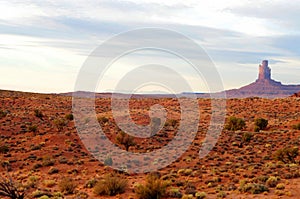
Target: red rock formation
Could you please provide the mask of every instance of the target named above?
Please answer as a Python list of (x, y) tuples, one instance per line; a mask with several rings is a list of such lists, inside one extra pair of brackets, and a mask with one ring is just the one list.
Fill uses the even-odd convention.
[(271, 70), (268, 66), (268, 60), (263, 60), (261, 65), (259, 65), (259, 73), (258, 80), (263, 80), (261, 81), (267, 80), (271, 80)]
[(268, 65), (268, 61), (263, 59), (262, 64), (259, 65), (259, 72), (258, 79), (254, 82), (248, 85), (242, 87), (238, 89), (235, 89), (226, 91), (226, 93), (227, 97), (232, 98), (258, 97), (271, 98), (286, 97), (291, 96), (291, 95), (300, 91), (300, 85), (284, 85), (280, 82), (271, 79), (271, 70)]

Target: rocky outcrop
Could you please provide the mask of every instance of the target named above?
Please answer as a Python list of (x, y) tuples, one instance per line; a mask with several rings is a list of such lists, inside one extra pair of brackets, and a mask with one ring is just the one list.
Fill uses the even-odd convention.
[(227, 97), (232, 98), (258, 97), (271, 98), (287, 97), (293, 95), (291, 94), (298, 93), (300, 90), (300, 85), (284, 85), (280, 82), (271, 79), (271, 70), (269, 66), (268, 65), (268, 61), (263, 59), (262, 64), (259, 65), (259, 72), (258, 79), (254, 82), (248, 85), (242, 87), (238, 89), (234, 89), (226, 91), (226, 93)]

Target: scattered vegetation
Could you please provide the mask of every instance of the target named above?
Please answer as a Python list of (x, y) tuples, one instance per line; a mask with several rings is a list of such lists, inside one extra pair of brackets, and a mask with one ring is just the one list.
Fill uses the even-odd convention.
[(250, 142), (251, 138), (252, 140), (253, 135), (254, 134), (250, 132), (246, 132), (243, 134), (242, 141), (245, 142)]
[(122, 178), (116, 174), (108, 174), (101, 180), (96, 183), (94, 187), (94, 193), (97, 195), (103, 195), (114, 196), (118, 194), (124, 193), (128, 185), (128, 183), (127, 179)]
[(130, 146), (134, 146), (135, 145), (134, 138), (134, 137), (129, 135), (122, 131), (120, 132), (119, 132), (116, 138), (117, 142), (125, 147), (126, 151), (128, 151)]
[(59, 130), (63, 130), (63, 128), (67, 125), (67, 121), (65, 119), (61, 118), (57, 119), (56, 119), (53, 121), (56, 126), (58, 129)]
[(35, 109), (34, 111), (34, 115), (39, 118), (42, 119), (43, 118), (43, 114), (39, 109)]
[(268, 124), (268, 120), (263, 118), (258, 118), (254, 120), (254, 126), (255, 124), (254, 129), (255, 132), (259, 132), (261, 130), (265, 130)]
[(240, 184), (240, 186), (239, 190), (244, 193), (258, 194), (265, 192), (268, 192), (269, 191), (268, 187), (262, 184), (254, 183), (247, 183), (244, 181), (243, 180)]
[(66, 177), (62, 179), (59, 184), (60, 191), (66, 194), (73, 194), (77, 186), (76, 183), (70, 178)]
[(139, 184), (135, 187), (135, 191), (139, 198), (142, 199), (151, 199), (156, 198), (154, 199), (159, 199), (166, 195), (166, 189), (168, 185), (168, 182), (161, 180), (158, 176), (153, 174), (149, 174), (147, 177), (145, 185)]
[(225, 129), (228, 130), (232, 131), (241, 130), (245, 128), (246, 126), (244, 119), (235, 117), (233, 116), (232, 116), (228, 118), (226, 123), (225, 125)]
[(273, 176), (271, 176), (271, 178), (270, 176), (266, 182), (266, 184), (267, 186), (272, 188), (276, 187), (277, 183), (278, 185), (279, 179), (280, 178)]
[(299, 152), (298, 147), (287, 147), (280, 149), (275, 152), (274, 156), (275, 160), (280, 161), (282, 161), (284, 163), (296, 163), (295, 160), (295, 159), (299, 154)]

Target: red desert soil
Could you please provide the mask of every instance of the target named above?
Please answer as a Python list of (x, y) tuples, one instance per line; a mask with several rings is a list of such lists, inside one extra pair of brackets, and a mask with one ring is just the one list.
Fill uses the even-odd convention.
[[(178, 160), (159, 171), (161, 178), (169, 182), (168, 192), (172, 189), (181, 193), (184, 198), (193, 198), (189, 193), (206, 192), (206, 198), (215, 198), (223, 196), (227, 198), (300, 198), (300, 188), (299, 157), (297, 157), (295, 163), (284, 163), (274, 159), (274, 152), (284, 147), (299, 147), (300, 137), (300, 131), (291, 127), (300, 123), (300, 98), (290, 97), (282, 99), (265, 99), (259, 98), (227, 99), (227, 117), (232, 116), (245, 119), (246, 127), (243, 131), (231, 131), (223, 130), (216, 145), (206, 157), (200, 159), (198, 154), (209, 123), (211, 111), (209, 99), (198, 99), (200, 110), (200, 119), (199, 128), (195, 139), (189, 148)], [(6, 91), (0, 91), (0, 112), (5, 113), (0, 115), (0, 164), (2, 176), (7, 176), (6, 168), (11, 178), (25, 185), (28, 198), (38, 197), (37, 190), (48, 195), (54, 195), (60, 192), (59, 184), (64, 177), (69, 177), (73, 179), (77, 186), (73, 194), (63, 194), (62, 198), (137, 198), (134, 187), (137, 183), (144, 183), (147, 174), (119, 174), (124, 178), (128, 179), (129, 185), (125, 192), (116, 196), (97, 196), (93, 193), (93, 189), (86, 186), (87, 182), (93, 179), (101, 179), (105, 174), (114, 172), (111, 168), (96, 160), (88, 151), (82, 143), (78, 135), (73, 120), (66, 119), (66, 115), (72, 114), (72, 98), (58, 95), (48, 95)], [(152, 105), (159, 104), (166, 108), (168, 124), (158, 134), (148, 139), (135, 138), (136, 144), (128, 150), (142, 153), (160, 148), (169, 142), (176, 134), (180, 117), (180, 107), (177, 99), (131, 99), (130, 104), (131, 117), (137, 124), (146, 125), (151, 121), (148, 112)], [(120, 147), (125, 149), (115, 141), (120, 130), (116, 125), (112, 116), (110, 99), (96, 99), (96, 111), (101, 126), (109, 139)], [(239, 189), (243, 181), (247, 183), (255, 183), (265, 185), (270, 191), (258, 194), (245, 193)], [(254, 118), (264, 118), (268, 120), (268, 129), (258, 132), (254, 132)], [(277, 184), (283, 184), (283, 188), (279, 189), (265, 182), (272, 176), (277, 177)], [(253, 135), (248, 142), (241, 141), (247, 132)]]

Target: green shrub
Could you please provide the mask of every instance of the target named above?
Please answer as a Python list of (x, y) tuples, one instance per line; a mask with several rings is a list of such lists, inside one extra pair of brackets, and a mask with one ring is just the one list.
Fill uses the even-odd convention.
[(263, 118), (258, 118), (254, 120), (255, 127), (259, 127), (254, 130), (258, 130), (257, 131), (266, 129), (266, 128), (268, 124), (268, 120)]
[(157, 175), (149, 174), (147, 177), (145, 185), (140, 184), (135, 187), (135, 191), (139, 199), (151, 199), (156, 198), (154, 199), (159, 199), (165, 196), (166, 194), (166, 189), (168, 185), (168, 183), (167, 182), (160, 179), (159, 178)]
[(274, 156), (275, 160), (280, 161), (282, 161), (284, 163), (295, 163), (295, 159), (299, 154), (299, 152), (298, 147), (286, 147), (281, 149), (280, 149), (275, 152)]
[(60, 181), (59, 186), (59, 188), (61, 192), (68, 194), (73, 194), (77, 186), (75, 182), (70, 178), (64, 178)]
[(128, 183), (127, 179), (124, 179), (119, 176), (115, 174), (109, 174), (105, 176), (103, 180), (97, 182), (94, 187), (94, 193), (97, 195), (105, 195), (114, 196), (118, 194), (124, 193), (128, 185)]
[(71, 121), (71, 120), (75, 119), (74, 118), (73, 114), (67, 114), (65, 117), (66, 119)]
[(40, 110), (36, 109), (34, 111), (34, 115), (39, 118), (42, 118), (43, 116), (43, 114)]
[(252, 140), (253, 134), (250, 132), (246, 132), (244, 133), (242, 138), (243, 142), (250, 142), (251, 138)]
[(232, 116), (228, 118), (226, 123), (225, 125), (225, 129), (228, 130), (233, 131), (240, 130), (244, 129), (246, 125), (244, 120), (241, 118), (237, 118), (233, 116)]

